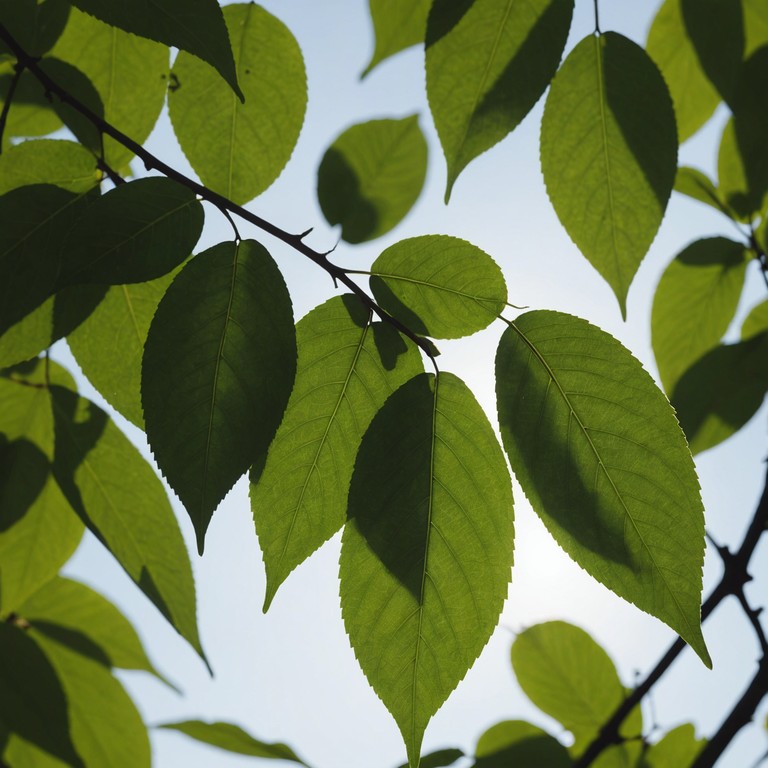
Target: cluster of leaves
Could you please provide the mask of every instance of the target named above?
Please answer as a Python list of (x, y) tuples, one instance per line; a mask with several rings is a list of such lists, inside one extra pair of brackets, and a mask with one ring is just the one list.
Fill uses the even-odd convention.
[[(304, 119), (308, 91), (301, 50), (287, 27), (255, 3), (220, 6), (214, 1), (1, 0), (0, 5), (0, 192), (0, 488), (3, 516), (0, 526), (0, 753), (7, 764), (103, 765), (104, 755), (130, 754), (134, 766), (150, 764), (146, 729), (110, 667), (150, 668), (130, 627), (102, 597), (56, 576), (87, 527), (201, 657), (190, 561), (161, 481), (104, 410), (80, 395), (70, 374), (48, 359), (46, 349), (64, 336), (85, 376), (116, 411), (145, 432), (157, 464), (190, 516), (202, 555), (207, 527), (222, 498), (240, 477), (250, 472), (252, 509), (267, 574), (266, 610), (291, 571), (343, 527), (340, 571), (342, 616), (360, 667), (401, 728), (411, 766), (417, 766), (425, 726), (475, 661), (498, 622), (510, 578), (514, 540), (510, 466), (535, 510), (561, 547), (596, 580), (672, 627), (710, 665), (699, 621), (705, 521), (692, 456), (670, 403), (632, 354), (610, 335), (582, 319), (545, 309), (509, 318), (504, 275), (490, 255), (456, 236), (424, 235), (394, 243), (372, 263), (366, 288), (305, 241), (241, 207), (272, 185), (293, 153)], [(751, 257), (765, 265), (766, 144), (757, 94), (765, 83), (768, 47), (759, 3), (725, 3), (740, 18), (742, 46), (725, 63), (706, 59), (710, 4), (666, 0), (646, 50), (623, 36), (596, 28), (562, 61), (574, 0), (371, 3), (377, 45), (369, 69), (407, 45), (424, 41), (427, 97), (447, 163), (446, 201), (465, 166), (513, 130), (549, 87), (541, 130), (541, 166), (555, 212), (582, 253), (612, 287), (624, 316), (629, 286), (661, 223), (673, 186), (716, 205), (736, 223), (746, 242), (705, 241), (680, 255), (664, 276), (654, 308), (654, 344), (663, 381), (696, 448), (707, 448), (739, 428), (763, 400), (768, 318), (763, 304), (745, 324), (743, 343), (720, 347)], [(335, 140), (320, 163), (317, 192), (324, 215), (348, 244), (368, 241), (396, 227), (422, 192), (428, 151), (416, 116), (353, 125)], [(693, 129), (681, 118), (693, 71), (734, 110), (721, 153), (721, 186), (677, 165), (678, 140)], [(495, 360), (501, 446), (487, 416), (460, 377), (439, 368), (434, 340), (468, 337), (499, 318), (506, 326)], [(294, 321), (289, 289), (265, 245), (239, 235), (246, 224), (277, 238), (323, 268), (348, 290)], [(142, 148), (166, 101), (174, 132), (199, 180), (187, 178)], [(744, 369), (750, 412), (740, 390), (705, 400), (725, 358)], [(522, 739), (540, 740), (530, 726), (506, 725), (478, 746), (477, 761)], [(229, 218), (235, 238), (194, 254), (209, 213)], [(126, 182), (134, 155), (156, 174)], [(261, 745), (263, 756), (290, 757), (282, 745)], [(603, 720), (624, 692), (612, 682)], [(563, 721), (580, 738), (596, 726)], [(76, 141), (42, 138), (64, 126)], [(176, 728), (205, 736), (206, 726), (187, 722)], [(229, 739), (248, 739), (222, 724)]]

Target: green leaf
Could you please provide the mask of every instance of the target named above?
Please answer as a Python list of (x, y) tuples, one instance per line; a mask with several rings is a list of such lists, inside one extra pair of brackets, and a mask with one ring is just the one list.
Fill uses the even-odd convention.
[(425, 180), (427, 164), (427, 143), (419, 126), (417, 114), (403, 119), (374, 120), (351, 126), (336, 138), (323, 157), (318, 172), (318, 199), (324, 215), (331, 225), (341, 224), (343, 239), (350, 243), (358, 243), (377, 238), (395, 227), (412, 208), (419, 196)]
[(122, 0), (71, 0), (73, 5), (109, 24), (136, 35), (184, 50), (213, 66), (240, 99), (244, 97), (240, 89), (228, 32), (218, 3), (213, 0), (132, 0), (126, 3)]
[[(47, 96), (44, 88), (31, 72), (25, 71), (20, 78), (8, 114), (4, 136), (41, 136), (52, 132), (62, 127), (62, 121), (55, 112)], [(0, 63), (0, 103), (5, 103), (13, 76), (12, 63)]]
[[(455, 748), (446, 748), (421, 756), (419, 764), (419, 768), (441, 768), (452, 765), (464, 756), (463, 750)], [(401, 768), (408, 768), (408, 762), (398, 767)]]
[(172, 625), (204, 659), (196, 623), (195, 589), (189, 558), (174, 514), (162, 485), (149, 464), (102, 410), (86, 399), (61, 386), (52, 386), (50, 390), (56, 432), (54, 474), (67, 499), (86, 525), (109, 550), (132, 579)]
[(104, 597), (82, 583), (57, 576), (33, 594), (19, 607), (18, 612), (36, 631), (108, 667), (147, 671), (164, 681), (148, 659), (140, 640), (133, 627), (118, 609)]
[(651, 321), (652, 344), (662, 384), (668, 394), (672, 392), (681, 375), (706, 352), (717, 346), (736, 312), (745, 278), (748, 255), (743, 244), (721, 237), (697, 240), (678, 254), (663, 273), (654, 297)]
[[(627, 696), (611, 659), (602, 647), (584, 630), (562, 621), (553, 621), (535, 625), (519, 634), (512, 645), (511, 659), (517, 680), (524, 692), (539, 709), (559, 722), (574, 735), (573, 755), (580, 755)], [(630, 738), (639, 736), (642, 731), (642, 716), (639, 708), (635, 708), (621, 726), (621, 735)]]
[(72, 742), (67, 702), (57, 672), (37, 645), (26, 632), (5, 622), (0, 622), (0, 711), (0, 727), (18, 735), (43, 749), (47, 753), (64, 761), (67, 765), (85, 768), (85, 764)]
[(638, 768), (643, 749), (642, 742), (638, 739), (609, 747), (602, 752), (591, 764), (593, 768)]
[(62, 240), (98, 192), (75, 194), (49, 184), (35, 184), (13, 190), (0, 197), (0, 272), (3, 276), (0, 286), (0, 334), (4, 333), (53, 294), (57, 287), (62, 257)]
[(704, 73), (685, 25), (681, 0), (665, 0), (655, 16), (648, 34), (646, 50), (659, 67), (669, 89), (674, 105), (679, 140), (681, 143), (697, 132), (709, 119), (720, 101), (720, 95)]
[(334, 298), (309, 313), (296, 326), (298, 353), (296, 380), (282, 421), (269, 451), (263, 472), (253, 471), (251, 479), (251, 505), (267, 572), (266, 611), (280, 585), (293, 569), (343, 526), (346, 520), (347, 494), (356, 454), (366, 429), (389, 395), (402, 384), (422, 370), (421, 358), (415, 347), (406, 341), (389, 325), (370, 322), (370, 315), (357, 298), (348, 295)]
[(375, 49), (369, 63), (360, 77), (364, 77), (383, 60), (413, 45), (424, 42), (427, 20), (431, 0), (369, 0), (369, 8), (375, 39)]
[(746, 38), (744, 55), (747, 57), (757, 49), (768, 43), (768, 8), (762, 0), (742, 0), (742, 5), (744, 16), (744, 28)]
[(546, 188), (559, 219), (579, 249), (611, 286), (626, 318), (626, 297), (632, 280), (661, 223), (675, 178), (677, 161), (677, 144), (674, 112), (664, 80), (644, 50), (620, 34), (610, 32), (599, 36), (589, 35), (574, 48), (555, 77), (545, 107), (541, 129), (541, 162)]
[(58, 284), (83, 283), (119, 284), (145, 282), (165, 275), (189, 257), (202, 232), (204, 217), (202, 206), (192, 191), (168, 178), (150, 177), (119, 185), (98, 199), (70, 230), (65, 242), (66, 262)]
[(395, 719), (403, 736), (411, 766), (417, 766), (423, 733), (428, 722), (469, 669), (494, 630), (508, 589), (513, 545), (513, 499), (506, 463), (488, 419), (464, 383), (450, 373), (417, 375), (396, 391), (374, 418), (362, 441), (349, 491), (349, 519), (342, 538), (340, 569), (342, 615), (353, 649), (366, 677)]
[(639, 768), (685, 768), (692, 765), (694, 760), (706, 743), (706, 739), (696, 739), (694, 726), (690, 724), (683, 724), (666, 733), (662, 739), (650, 746), (644, 754)]
[(712, 180), (704, 173), (693, 167), (679, 166), (675, 180), (674, 190), (689, 197), (712, 207), (732, 219), (733, 215), (726, 204), (721, 198)]
[(431, 111), (447, 163), (446, 203), (458, 176), (473, 159), (496, 144), (518, 125), (542, 95), (555, 74), (568, 36), (573, 10), (573, 0), (530, 0), (526, 2), (511, 0), (478, 0), (473, 3), (456, 3), (451, 0), (437, 0), (430, 11), (426, 37), (426, 62), (427, 92)]
[(150, 282), (109, 287), (103, 300), (88, 318), (66, 337), (68, 344), (83, 373), (111, 406), (140, 429), (145, 428), (141, 400), (141, 371), (143, 351), (151, 322), (160, 301), (175, 276), (175, 271)]
[(150, 768), (151, 756), (149, 740), (146, 728), (134, 704), (120, 683), (103, 665), (60, 644), (31, 629), (30, 633), (56, 671), (68, 702), (71, 737), (85, 765), (103, 768), (125, 768), (127, 759), (132, 768)]
[[(0, 615), (18, 609), (25, 599), (53, 577), (74, 552), (83, 534), (84, 526), (63, 496), (51, 473), (49, 465), (54, 453), (54, 424), (45, 384), (44, 366), (38, 364), (6, 372), (0, 379), (0, 433), (4, 434), (9, 446), (16, 446), (6, 458), (15, 460), (7, 469), (6, 480), (35, 488), (39, 491), (23, 510), (22, 505), (3, 506), (0, 518)], [(66, 384), (71, 380), (67, 373), (55, 366), (49, 366), (49, 379)], [(25, 492), (24, 486), (16, 491)]]
[(290, 747), (281, 743), (267, 743), (256, 739), (241, 728), (233, 724), (222, 722), (209, 723), (197, 720), (160, 724), (160, 728), (178, 731), (201, 742), (235, 753), (256, 757), (289, 761), (305, 766), (308, 765), (300, 759)]
[(70, 141), (46, 139), (26, 141), (4, 150), (0, 157), (0, 195), (22, 186), (38, 184), (51, 184), (76, 194), (85, 193), (97, 186), (101, 179), (101, 173), (98, 169), (96, 160), (91, 152), (79, 144)]
[(496, 359), (496, 386), (501, 434), (513, 470), (531, 504), (557, 542), (580, 566), (615, 593), (668, 624), (690, 644), (707, 666), (711, 665), (699, 624), (704, 542), (703, 506), (692, 458), (669, 403), (639, 362), (614, 337), (578, 318), (552, 311), (535, 311), (522, 314), (502, 335)]
[[(108, 25), (89, 15), (72, 8), (66, 29), (52, 50), (50, 55), (74, 66), (88, 78), (100, 96), (106, 120), (139, 144), (144, 142), (152, 130), (163, 107), (168, 79), (169, 51), (167, 47)], [(122, 169), (133, 156), (130, 151), (109, 137), (104, 137), (106, 162), (113, 168)], [(147, 21), (156, 19), (157, 15), (153, 13), (146, 16)], [(126, 9), (136, 7), (136, 3), (124, 4)], [(103, 6), (104, 2), (100, 1), (94, 5)]]
[(497, 723), (482, 734), (479, 738), (475, 752), (475, 762), (472, 768), (506, 768), (511, 765), (517, 768), (569, 768), (572, 764), (567, 750), (551, 735), (528, 722), (507, 720)]
[(763, 332), (737, 343), (721, 345), (707, 353), (684, 373), (670, 397), (693, 453), (698, 453), (718, 444), (736, 432), (750, 420), (761, 406), (768, 386), (768, 333)]
[(291, 155), (301, 130), (307, 103), (306, 75), (301, 51), (294, 37), (284, 24), (258, 5), (252, 3), (227, 5), (223, 10), (232, 43), (238, 78), (245, 99), (244, 104), (226, 87), (209, 67), (181, 51), (173, 65), (173, 83), (169, 91), (169, 112), (177, 138), (188, 160), (204, 184), (238, 204), (247, 202), (267, 189), (278, 177)]
[(479, 248), (459, 238), (439, 235), (410, 238), (396, 243), (385, 250), (371, 266), (371, 288), (377, 301), (385, 310), (405, 323), (414, 331), (437, 338), (456, 338), (474, 333), (488, 326), (501, 312), (506, 304), (507, 290), (502, 272), (494, 260)]
[(187, 509), (196, 531), (198, 548), (202, 554), (205, 533), (215, 508), (238, 479), (253, 464), (262, 463), (288, 402), (296, 370), (296, 342), (290, 297), (279, 270), (266, 249), (252, 239), (238, 243), (222, 243), (193, 258), (175, 278), (159, 305), (147, 337), (142, 370), (142, 399), (148, 439), (159, 466)]
[(768, 331), (768, 299), (754, 306), (744, 321), (741, 330), (741, 340), (744, 341), (755, 336), (764, 331)]
[(738, 146), (733, 118), (730, 118), (726, 124), (723, 130), (718, 151), (718, 195), (733, 213), (733, 218), (738, 221), (748, 222), (752, 219), (754, 206), (749, 196), (747, 188), (748, 183), (742, 157)]
[[(71, 6), (64, 0), (0, 0), (0, 21), (25, 52), (34, 57), (40, 57), (53, 46), (65, 27)], [(4, 45), (0, 42), (0, 50), (6, 50)]]

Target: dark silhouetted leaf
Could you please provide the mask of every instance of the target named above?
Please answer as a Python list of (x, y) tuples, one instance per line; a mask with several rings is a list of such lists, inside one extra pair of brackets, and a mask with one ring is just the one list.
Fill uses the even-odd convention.
[(502, 139), (518, 125), (542, 95), (557, 70), (568, 35), (573, 11), (573, 0), (530, 0), (526, 2), (511, 0), (482, 0), (459, 4), (452, 0), (437, 0), (430, 11), (426, 39), (426, 69), (429, 104), (447, 163), (446, 203), (458, 175), (472, 160)]
[(674, 182), (677, 163), (677, 144), (674, 112), (664, 80), (645, 50), (616, 32), (584, 38), (569, 55), (554, 80), (547, 99), (541, 129), (541, 162), (548, 193), (559, 219), (579, 249), (611, 286), (626, 318), (626, 299), (630, 284), (661, 223)]
[(475, 762), (472, 768), (507, 768), (511, 766), (518, 768), (569, 768), (572, 764), (567, 749), (552, 736), (538, 727), (523, 721), (503, 721), (494, 725), (480, 736), (475, 752)]
[(251, 501), (267, 574), (265, 609), (269, 606), (277, 589), (291, 571), (340, 528), (346, 519), (348, 489), (357, 450), (370, 421), (393, 391), (422, 370), (420, 355), (414, 346), (402, 338), (391, 326), (380, 323), (371, 324), (369, 314), (357, 298), (349, 295), (332, 299), (308, 314), (296, 326), (298, 353), (296, 380), (284, 417), (269, 451), (263, 472), (252, 474)]
[(761, 0), (742, 0), (742, 7), (744, 15), (745, 47), (745, 57), (747, 57), (758, 48), (768, 43), (768, 6)]
[(176, 135), (187, 158), (203, 183), (237, 203), (245, 203), (265, 191), (278, 177), (291, 155), (302, 127), (307, 99), (306, 77), (301, 51), (294, 37), (284, 24), (257, 4), (231, 4), (222, 9), (230, 34), (239, 83), (245, 98), (243, 104), (207, 65), (183, 52), (176, 58), (173, 68), (175, 83), (169, 94), (169, 111)]
[(375, 120), (351, 126), (339, 136), (325, 153), (318, 171), (318, 198), (323, 213), (330, 224), (341, 224), (342, 238), (349, 243), (358, 243), (379, 237), (397, 225), (411, 209), (418, 198), (425, 180), (427, 163), (427, 145), (418, 123), (418, 117), (414, 115), (400, 120)]
[(461, 380), (442, 371), (439, 375), (419, 374), (396, 391), (370, 423), (358, 453), (349, 493), (349, 520), (343, 533), (340, 566), (342, 614), (353, 649), (368, 680), (396, 720), (405, 742), (411, 767), (417, 765), (423, 733), (428, 722), (475, 661), (497, 623), (509, 583), (513, 544), (512, 492), (502, 452), (485, 414)]
[[(65, 27), (70, 9), (69, 3), (64, 0), (0, 0), (0, 21), (26, 53), (34, 57), (40, 57), (53, 46)], [(0, 51), (6, 48), (0, 42)]]
[(185, 506), (195, 527), (199, 552), (203, 550), (205, 532), (216, 507), (240, 476), (253, 464), (262, 462), (279, 424), (288, 401), (296, 370), (296, 342), (290, 297), (279, 270), (265, 248), (253, 240), (236, 243), (221, 243), (193, 258), (176, 277), (160, 303), (149, 330), (142, 366), (142, 399), (148, 439), (159, 466)]
[(488, 326), (503, 311), (507, 298), (506, 284), (500, 268), (488, 254), (470, 243), (455, 237), (440, 235), (430, 235), (407, 239), (396, 243), (385, 250), (371, 266), (371, 288), (378, 302), (385, 310), (405, 323), (414, 331), (437, 338), (456, 338), (474, 333)]
[[(43, 86), (30, 71), (25, 71), (22, 75), (13, 96), (13, 101), (8, 113), (4, 138), (5, 143), (5, 136), (21, 136), (25, 137), (40, 136), (53, 132), (62, 126), (62, 122), (55, 112)], [(11, 62), (0, 62), (0, 103), (4, 103), (13, 78), (13, 66)]]
[[(419, 766), (419, 768), (441, 768), (452, 765), (464, 756), (463, 750), (454, 748), (446, 748), (421, 756)], [(408, 762), (398, 767), (401, 768), (408, 768)]]
[(500, 428), (510, 464), (533, 507), (560, 546), (589, 573), (620, 596), (667, 623), (691, 645), (707, 666), (712, 665), (699, 627), (704, 541), (703, 506), (692, 458), (670, 404), (641, 365), (616, 339), (585, 321), (559, 312), (535, 311), (520, 316), (502, 335), (496, 359), (496, 386)]
[(371, 60), (362, 74), (363, 78), (383, 60), (413, 45), (424, 42), (428, 13), (432, 0), (369, 0), (369, 9), (374, 31), (375, 47)]

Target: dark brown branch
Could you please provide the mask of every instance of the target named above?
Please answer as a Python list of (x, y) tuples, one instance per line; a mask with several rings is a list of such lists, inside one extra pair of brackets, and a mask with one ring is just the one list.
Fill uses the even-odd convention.
[(11, 80), (0, 115), (0, 154), (2, 150), (3, 139), (8, 117), (15, 93), (25, 67), (26, 66), (19, 61), (14, 68), (14, 74)]
[(189, 189), (221, 210), (227, 210), (294, 249), (322, 268), (337, 282), (342, 284), (354, 294), (383, 321), (388, 323), (414, 342), (434, 363), (435, 347), (429, 340), (417, 334), (383, 309), (349, 276), (345, 270), (329, 261), (327, 255), (314, 250), (302, 241), (307, 233), (292, 234), (238, 205), (168, 165), (99, 116), (51, 79), (38, 65), (37, 60), (27, 54), (10, 34), (4, 25), (0, 24), (0, 39), (8, 45), (20, 64), (31, 72), (49, 92), (71, 106), (86, 118), (102, 133), (116, 140), (142, 160), (147, 170), (155, 170)]

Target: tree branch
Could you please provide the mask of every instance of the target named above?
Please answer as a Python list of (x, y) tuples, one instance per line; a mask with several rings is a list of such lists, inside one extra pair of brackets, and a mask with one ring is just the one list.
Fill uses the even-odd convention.
[(2, 150), (3, 139), (8, 117), (16, 89), (18, 85), (25, 67), (24, 63), (18, 62), (14, 68), (14, 74), (11, 80), (0, 115), (0, 154)]

